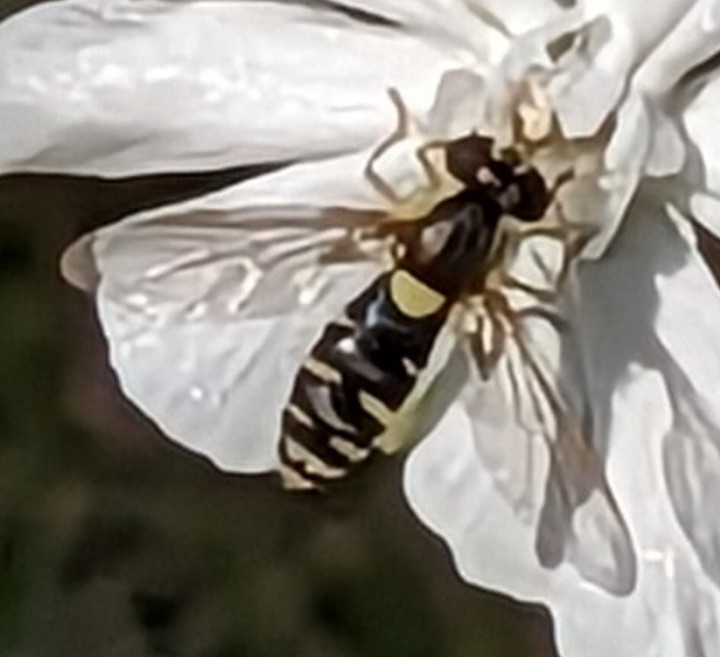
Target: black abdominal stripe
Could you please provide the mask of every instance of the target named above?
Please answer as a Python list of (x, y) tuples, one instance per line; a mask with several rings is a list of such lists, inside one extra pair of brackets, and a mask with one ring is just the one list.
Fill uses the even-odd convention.
[(436, 338), (447, 318), (450, 304), (444, 296), (405, 270), (398, 268), (381, 275), (345, 308), (345, 315), (327, 325), (301, 366), (295, 379), (289, 401), (282, 414), (279, 453), (284, 487), (291, 489), (315, 489), (330, 481), (340, 479), (376, 451), (390, 453), (402, 447), (406, 438), (402, 429), (408, 403), (417, 389), (419, 377), (426, 366)]

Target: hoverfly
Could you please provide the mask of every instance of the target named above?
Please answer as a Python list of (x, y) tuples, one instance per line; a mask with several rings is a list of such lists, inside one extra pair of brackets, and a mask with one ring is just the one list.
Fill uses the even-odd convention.
[[(548, 367), (524, 329), (522, 314), (513, 309), (502, 287), (537, 299), (540, 315), (559, 290), (537, 289), (507, 274), (502, 267), (503, 254), (518, 249), (529, 235), (559, 238), (564, 249), (555, 285), (561, 286), (574, 260), (591, 235), (574, 235), (571, 224), (550, 228), (540, 225), (560, 186), (573, 174), (563, 174), (549, 187), (538, 171), (528, 166), (513, 148), (499, 150), (490, 138), (471, 133), (455, 140), (428, 143), (416, 153), (433, 187), (443, 174), (455, 180), (454, 191), (421, 213), (384, 223), (393, 238), (393, 263), (345, 306), (344, 313), (326, 325), (298, 370), (282, 416), (279, 456), (284, 487), (311, 491), (342, 479), (374, 452), (392, 453), (412, 441), (405, 419), (422, 398), (429, 384), (420, 382), (439, 336), (459, 308), (464, 327), (454, 329), (472, 372), (463, 394), (479, 397), (484, 381), (504, 375), (517, 429), (523, 436), (521, 450), (530, 461), (540, 442), (548, 460), (536, 551), (543, 565), (554, 567), (566, 559), (586, 577), (617, 593), (628, 593), (634, 585), (636, 565), (628, 531), (605, 477), (602, 459), (557, 387)], [(392, 96), (400, 115), (398, 131), (376, 149), (366, 168), (367, 177), (381, 193), (392, 198), (394, 192), (373, 169), (373, 159), (406, 133), (406, 111), (397, 95)], [(522, 468), (499, 466), (499, 486), (519, 513), (531, 495), (531, 482), (507, 482), (508, 473)], [(578, 524), (595, 535), (605, 533), (598, 553), (582, 548), (575, 534)], [(431, 164), (427, 151), (439, 148), (444, 158), (444, 172)], [(500, 224), (507, 215), (527, 230), (503, 231)], [(502, 450), (489, 446), (486, 456), (490, 464)], [(580, 519), (577, 511), (587, 503), (592, 510)], [(478, 447), (482, 455), (487, 445), (479, 435)]]
[[(427, 366), (434, 345), (454, 306), (466, 298), (482, 293), (487, 272), (494, 267), (491, 257), (501, 217), (507, 213), (526, 223), (540, 220), (550, 202), (550, 193), (538, 172), (521, 164), (513, 152), (506, 152), (503, 159), (493, 158), (493, 141), (487, 138), (472, 134), (443, 144), (447, 170), (460, 183), (460, 190), (431, 208), (426, 215), (395, 225), (394, 266), (378, 277), (346, 306), (344, 315), (328, 323), (297, 374), (289, 401), (283, 413), (279, 450), (284, 484), (288, 488), (310, 489), (346, 475), (374, 451), (391, 452), (403, 445), (396, 426), (416, 397), (420, 375)], [(490, 366), (482, 355), (483, 371)]]
[[(446, 177), (452, 179), (451, 192), (434, 196), (407, 218), (381, 224), (392, 234), (393, 264), (348, 303), (342, 315), (327, 324), (297, 372), (288, 403), (283, 411), (279, 452), (283, 485), (290, 489), (314, 489), (346, 475), (374, 451), (393, 452), (404, 444), (395, 427), (418, 397), (419, 382), (438, 337), (456, 305), (487, 296), (486, 278), (498, 267), (495, 255), (502, 252), (498, 230), (503, 215), (530, 224), (541, 221), (554, 195), (538, 172), (525, 164), (514, 149), (497, 150), (492, 139), (473, 133), (445, 142), (428, 142), (415, 153), (429, 179), (431, 191), (439, 187), (442, 173), (429, 161), (429, 150), (440, 148)], [(398, 95), (390, 91), (400, 117), (397, 131), (373, 152), (364, 172), (374, 186), (401, 207), (392, 217), (406, 213), (394, 190), (373, 169), (373, 162), (408, 130), (407, 111)], [(487, 378), (503, 347), (497, 339), (488, 352), (473, 338), (473, 354), (483, 378)], [(495, 296), (492, 303), (502, 305), (502, 299)]]

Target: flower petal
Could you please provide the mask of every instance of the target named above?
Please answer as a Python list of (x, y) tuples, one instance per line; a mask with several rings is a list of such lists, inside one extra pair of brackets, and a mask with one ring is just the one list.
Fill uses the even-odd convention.
[(638, 69), (633, 78), (633, 85), (647, 93), (657, 95), (669, 92), (681, 78), (694, 67), (707, 60), (717, 53), (720, 34), (720, 4), (715, 0), (696, 0), (692, 2), (685, 2), (684, 12), (674, 20), (668, 32)]
[(695, 176), (693, 188), (694, 193), (691, 199), (691, 205), (694, 216), (716, 235), (720, 235), (720, 221), (718, 211), (720, 200), (720, 140), (716, 139), (717, 127), (717, 109), (720, 104), (720, 76), (712, 76), (697, 93), (683, 113), (683, 121), (689, 138), (699, 153), (701, 170)]
[(365, 158), (356, 156), (293, 167), (190, 202), (137, 215), (96, 233), (90, 242), (95, 275), (100, 277), (97, 293), (100, 319), (110, 344), (111, 360), (126, 394), (173, 438), (208, 457), (225, 469), (247, 471), (268, 470), (276, 465), (275, 449), (282, 406), (288, 398), (295, 372), (321, 328), (373, 279), (381, 266), (361, 253), (332, 255), (351, 231), (374, 223), (377, 218), (365, 211), (332, 210), (336, 194), (352, 199), (347, 186), (363, 177), (355, 169)]
[[(608, 255), (602, 279), (599, 268), (591, 288), (594, 298), (604, 302), (591, 304), (583, 315), (589, 364), (598, 381), (605, 381), (605, 390), (595, 390), (594, 399), (610, 398), (611, 381), (622, 381), (622, 371), (631, 361), (663, 375), (663, 390), (656, 400), (654, 413), (667, 415), (666, 435), (657, 458), (663, 470), (657, 494), (668, 494), (677, 517), (667, 525), (681, 523), (709, 577), (720, 583), (720, 535), (715, 517), (704, 503), (720, 485), (720, 416), (713, 410), (714, 402), (705, 391), (715, 390), (720, 372), (720, 355), (716, 347), (715, 323), (720, 313), (720, 304), (715, 284), (698, 251), (689, 222), (670, 209), (658, 207), (658, 201), (647, 195), (635, 203), (634, 211), (618, 239), (622, 244), (620, 251)], [(602, 320), (613, 317), (611, 326)], [(613, 304), (606, 302), (614, 296)]]
[(666, 438), (664, 455), (668, 489), (680, 521), (709, 576), (720, 586), (720, 525), (715, 514), (708, 506), (708, 501), (720, 495), (720, 415), (715, 394), (720, 378), (720, 348), (717, 342), (717, 328), (720, 324), (720, 298), (714, 279), (694, 246), (694, 236), (686, 235), (686, 259), (683, 267), (657, 280), (661, 302), (657, 318), (657, 335), (664, 346), (667, 360), (665, 368), (667, 383), (674, 412), (673, 424)]
[(563, 3), (555, 0), (469, 0), (469, 4), (477, 13), (481, 17), (488, 21), (494, 21), (502, 25), (508, 34), (519, 35), (537, 28), (555, 20), (563, 10)]
[(364, 146), (392, 130), (396, 117), (385, 92), (389, 86), (398, 86), (412, 107), (428, 107), (438, 79), (444, 69), (458, 65), (459, 48), (446, 41), (442, 46), (430, 36), (414, 36), (398, 26), (373, 24), (335, 11), (291, 3), (259, 2), (133, 2), (126, 0), (65, 0), (40, 5), (0, 22), (0, 122), (5, 128), (0, 135), (0, 170), (50, 170), (118, 176), (165, 170), (210, 169), (251, 162), (281, 160), (346, 151)]
[[(711, 579), (715, 541), (712, 506), (707, 503), (716, 487), (716, 457), (701, 468), (694, 446), (699, 438), (713, 456), (715, 448), (710, 435), (718, 435), (716, 419), (691, 441), (682, 427), (699, 428), (690, 414), (683, 423), (677, 415), (688, 411), (671, 397), (680, 389), (667, 377), (668, 351), (701, 389), (715, 390), (717, 365), (703, 321), (687, 321), (688, 316), (701, 310), (689, 276), (680, 289), (669, 289), (678, 270), (698, 271), (699, 260), (688, 257), (688, 244), (652, 199), (640, 198), (612, 246), (601, 260), (584, 264), (578, 273), (583, 313), (573, 321), (580, 337), (580, 363), (592, 408), (598, 444), (607, 454), (607, 478), (627, 521), (639, 561), (637, 585), (629, 595), (618, 598), (584, 582), (577, 570), (562, 566), (552, 570), (541, 567), (535, 552), (535, 527), (517, 516), (475, 448), (470, 422), (461, 406), (456, 405), (431, 435), (413, 452), (406, 468), (405, 486), (410, 503), (422, 519), (448, 541), (462, 575), (470, 581), (517, 597), (547, 603), (555, 616), (560, 653), (565, 657), (598, 657), (611, 653), (652, 655), (656, 657), (706, 657), (720, 648), (720, 592)], [(662, 346), (652, 339), (657, 320)], [(709, 357), (714, 365), (697, 370), (705, 357)], [(656, 284), (657, 273), (668, 278)], [(678, 477), (676, 487), (667, 477)]]
[[(618, 598), (582, 581), (573, 569), (562, 567), (555, 570), (542, 569), (535, 557), (533, 528), (518, 521), (476, 455), (468, 419), (459, 406), (454, 406), (428, 438), (411, 455), (406, 466), (405, 489), (409, 501), (420, 518), (448, 542), (461, 575), (468, 581), (521, 599), (548, 604), (553, 614), (560, 654), (564, 657), (604, 657), (608, 654), (641, 654), (656, 657), (707, 657), (720, 642), (719, 595), (700, 571), (678, 529), (665, 531), (666, 518), (673, 516), (666, 502), (648, 495), (648, 487), (653, 490), (660, 467), (657, 457), (658, 444), (653, 451), (638, 440), (622, 458), (633, 458), (627, 465), (637, 473), (625, 483), (636, 483), (631, 492), (643, 495), (636, 499), (636, 510), (644, 528), (661, 529), (663, 551), (656, 548), (653, 533), (643, 534), (643, 557), (638, 584), (631, 595)], [(657, 391), (651, 386), (636, 386), (629, 405), (645, 404), (648, 423), (653, 424), (653, 399)]]
[[(677, 24), (682, 23), (686, 14), (692, 14), (693, 3), (688, 4), (687, 0), (668, 0), (653, 6), (653, 11), (648, 13), (645, 5), (617, 0), (587, 0), (583, 4), (584, 22), (548, 46), (549, 51), (561, 66), (549, 89), (563, 131), (568, 137), (587, 136), (595, 132), (626, 91), (630, 75), (648, 59), (648, 73), (658, 74), (662, 72), (662, 65), (655, 65), (653, 56), (658, 45), (675, 34)], [(649, 81), (637, 79), (638, 88), (647, 91), (654, 89)], [(679, 34), (678, 42), (682, 43), (687, 34)], [(656, 61), (662, 63), (664, 55), (659, 53)], [(705, 49), (709, 48), (710, 39), (706, 39)]]
[(633, 414), (622, 430), (637, 431), (637, 410), (642, 409), (648, 435), (655, 435), (656, 441), (628, 441), (618, 459), (625, 460), (624, 468), (633, 472), (622, 478), (623, 499), (631, 502), (642, 560), (637, 587), (628, 597), (615, 597), (583, 582), (571, 568), (551, 570), (542, 569), (535, 556), (533, 527), (518, 521), (474, 451), (468, 419), (456, 405), (432, 434), (412, 453), (406, 469), (406, 493), (411, 504), (422, 520), (448, 540), (462, 576), (474, 583), (523, 599), (547, 604), (553, 612), (560, 652), (564, 657), (602, 657), (613, 651), (619, 654), (641, 654), (656, 657), (706, 657), (720, 644), (720, 596), (698, 567), (697, 563), (678, 529), (666, 499), (658, 495), (657, 485), (662, 467), (658, 457), (660, 428), (655, 407), (660, 387), (647, 379), (625, 388), (626, 398), (616, 407), (619, 412)]
[(612, 26), (612, 39), (599, 54), (605, 70), (613, 70), (624, 73), (640, 64), (654, 49), (676, 26), (679, 21), (690, 9), (695, 2), (684, 0), (666, 0), (653, 6), (653, 12), (647, 12), (647, 6), (636, 3), (628, 3), (621, 0), (586, 0), (585, 5), (586, 11), (592, 15), (605, 15), (610, 19)]

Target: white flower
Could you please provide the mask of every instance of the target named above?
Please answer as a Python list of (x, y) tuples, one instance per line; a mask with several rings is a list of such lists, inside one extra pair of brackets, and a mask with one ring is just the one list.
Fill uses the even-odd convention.
[[(95, 287), (99, 312), (123, 390), (173, 438), (231, 470), (251, 472), (275, 468), (278, 417), (299, 361), (320, 329), (384, 267), (368, 250), (354, 260), (320, 265), (320, 248), (396, 209), (362, 175), (375, 146), (395, 129), (396, 117), (386, 89), (395, 88), (417, 122), (416, 131), (379, 158), (377, 168), (397, 187), (423, 196), (412, 145), (477, 129), (502, 142), (525, 138), (532, 163), (551, 181), (570, 168), (575, 177), (558, 189), (558, 205), (572, 222), (596, 230), (556, 306), (570, 330), (558, 331), (552, 323), (527, 321), (526, 328), (600, 453), (620, 524), (607, 524), (596, 494), (580, 500), (574, 517), (553, 514), (544, 487), (549, 465), (540, 440), (528, 462), (523, 432), (511, 412), (507, 381), (495, 375), (485, 386), (470, 378), (441, 419), (409, 458), (404, 481), (409, 502), (421, 518), (447, 540), (464, 579), (552, 607), (563, 657), (625, 656), (702, 657), (720, 654), (720, 527), (713, 506), (720, 491), (720, 407), (713, 401), (720, 375), (720, 302), (714, 281), (698, 250), (692, 218), (720, 233), (720, 136), (716, 117), (720, 88), (711, 60), (720, 48), (720, 3), (708, 0), (660, 0), (652, 4), (614, 0), (347, 0), (340, 2), (65, 0), (41, 5), (0, 23), (0, 171), (56, 171), (114, 176), (278, 162), (288, 166), (209, 196), (135, 215), (83, 239), (65, 255), (65, 272), (77, 283)], [(519, 276), (536, 277), (557, 246), (521, 240), (504, 265)], [(559, 492), (551, 469), (549, 494)]]

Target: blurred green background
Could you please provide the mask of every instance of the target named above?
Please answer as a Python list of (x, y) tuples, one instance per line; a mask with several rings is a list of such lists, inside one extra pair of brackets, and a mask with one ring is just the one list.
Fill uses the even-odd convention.
[[(314, 501), (280, 492), (273, 477), (241, 477), (218, 473), (205, 459), (186, 453), (166, 440), (120, 394), (110, 368), (91, 300), (61, 281), (58, 271), (58, 256), (74, 237), (137, 209), (217, 187), (252, 173), (239, 169), (220, 174), (139, 178), (117, 182), (55, 176), (22, 175), (0, 178), (0, 656), (5, 657), (142, 657), (156, 655), (184, 657), (399, 657), (552, 657), (551, 623), (546, 611), (464, 585), (456, 575), (446, 548), (414, 520), (400, 493), (400, 458), (375, 467), (337, 496)], [(0, 19), (32, 1), (3, 0)]]

